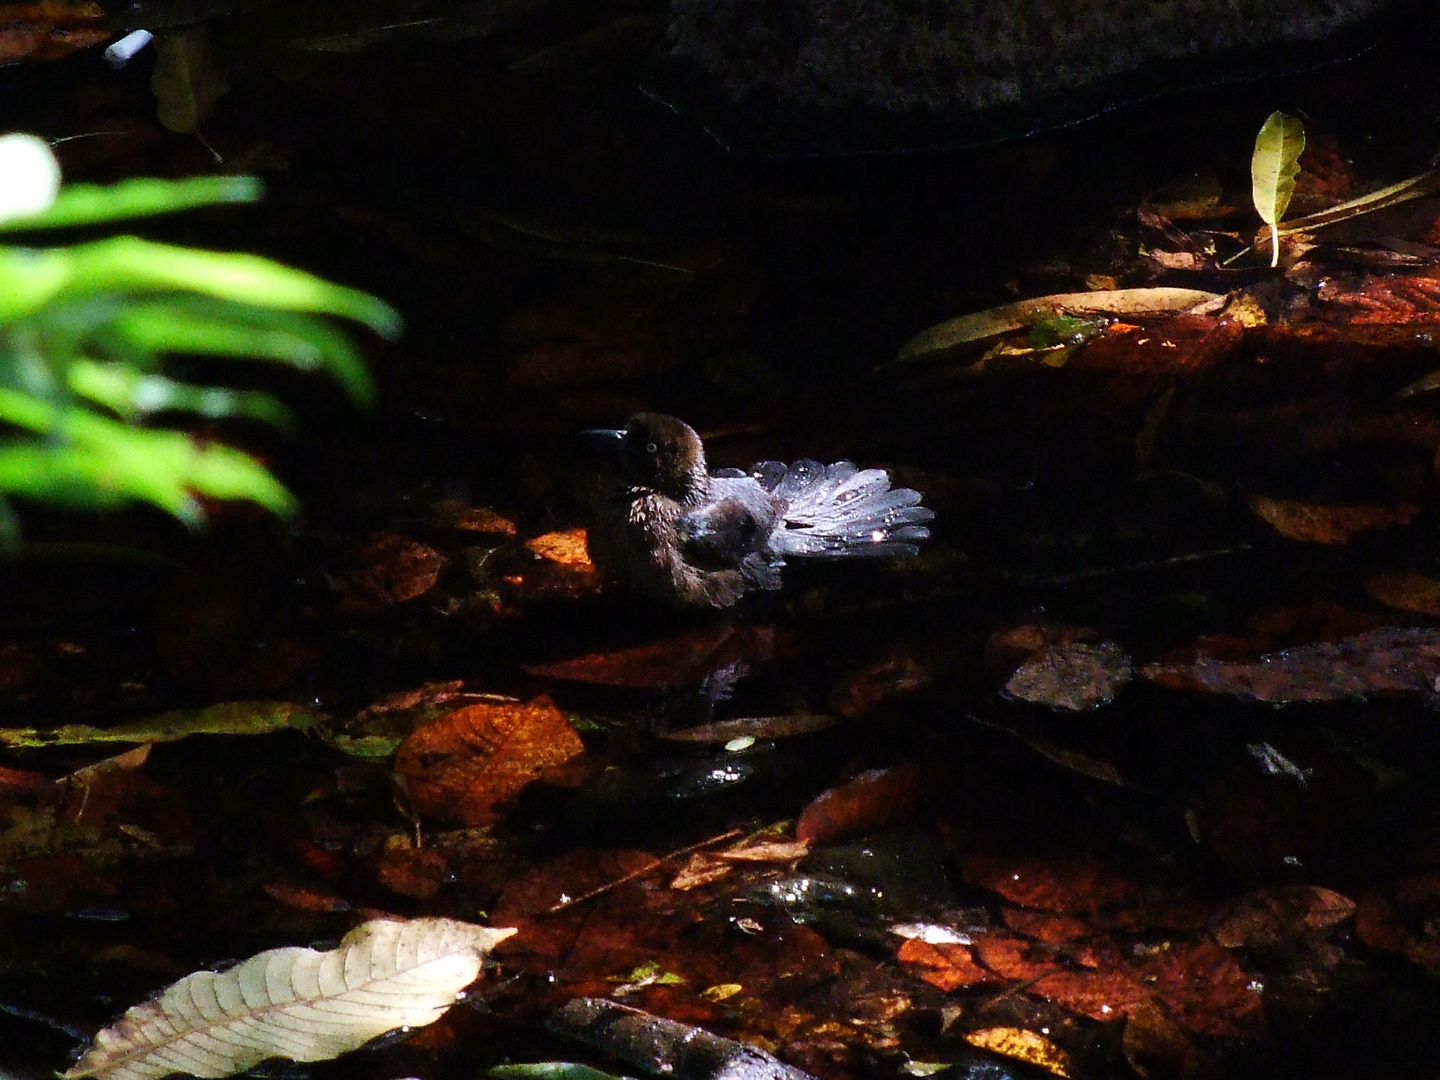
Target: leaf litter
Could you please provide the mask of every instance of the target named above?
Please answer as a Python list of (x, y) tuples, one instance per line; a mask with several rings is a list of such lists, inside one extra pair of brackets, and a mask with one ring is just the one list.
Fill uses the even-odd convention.
[[(859, 454), (871, 437), (898, 463), (923, 465), (948, 500), (947, 536), (917, 569), (880, 583), (818, 577), (779, 598), (764, 627), (683, 630), (594, 598), (565, 499), (570, 462), (552, 440), (497, 467), (519, 493), (472, 510), (457, 499), (417, 521), (409, 491), (376, 530), (283, 554), (293, 590), (285, 629), (313, 661), (264, 671), (309, 722), (262, 724), (268, 707), (233, 702), (243, 721), (216, 751), (223, 725), (159, 724), (199, 738), (121, 765), (18, 740), (0, 794), (6, 828), (34, 843), (0, 849), (0, 919), (52, 886), (44, 911), (97, 899), (158, 927), (298, 924), (312, 938), (337, 930), (335, 915), (394, 902), (424, 912), (494, 912), (519, 932), (500, 949), (511, 982), (495, 1007), (522, 1028), (580, 995), (626, 997), (691, 1036), (724, 1030), (816, 1075), (857, 1075), (899, 1051), (958, 1061), (958, 1042), (1091, 1076), (1123, 1058), (1142, 1075), (1207, 1075), (1219, 1060), (1263, 1060), (1270, 1024), (1292, 1048), (1320, 1038), (1334, 1011), (1299, 1009), (1287, 977), (1358, 1008), (1332, 958), (1369, 964), (1347, 935), (1422, 973), (1436, 971), (1433, 810), (1412, 784), (1430, 779), (1425, 706), (1435, 687), (1432, 630), (1387, 624), (1365, 594), (1423, 619), (1434, 565), (1428, 537), (1440, 432), (1422, 392), (1434, 366), (1432, 277), (1424, 267), (1378, 275), (1349, 249), (1279, 229), (1284, 291), (1217, 268), (1254, 224), (1226, 225), (1227, 192), (1142, 221), (1151, 255), (1100, 267), (1025, 272), (1008, 295), (1035, 295), (918, 339), (917, 360), (853, 387), (826, 375), (770, 417), (747, 416), (725, 454), (758, 432), (813, 453)], [(746, 326), (779, 306), (744, 246), (670, 270), (638, 265), (613, 244), (545, 229), (525, 255), (627, 263), (625, 274), (570, 276), (500, 318), (494, 394), (468, 423), (524, 441), (657, 400), (694, 371), (758, 344)], [(136, 811), (166, 791), (228, 799), (205, 841), (245, 882), (177, 878), (185, 831)], [(944, 365), (1007, 334), (1073, 330), (1053, 312), (1106, 313), (1058, 363), (1019, 355), (1035, 343), (1016, 338), (951, 379)], [(199, 649), (183, 611), (208, 605), (178, 588), (168, 633), (187, 686), (218, 686), (235, 651)], [(995, 628), (1056, 618), (1080, 630), (998, 663), (986, 645)], [(1312, 599), (1340, 613), (1220, 641), (1250, 611)], [(68, 744), (139, 739), (168, 703), (126, 712), (122, 724), (70, 725)], [(21, 693), (54, 694), (56, 649), (31, 641), (15, 665)], [(849, 843), (859, 866), (878, 864), (886, 840), (917, 858), (872, 880), (821, 863)], [(767, 752), (769, 786), (712, 745), (803, 735)], [(736, 776), (706, 788), (643, 767), (689, 739), (688, 777)], [(951, 876), (879, 915), (922, 864)], [(585, 799), (616, 774), (642, 779), (600, 814)], [(909, 303), (888, 312), (887, 349), (920, 326)], [(70, 813), (94, 846), (36, 825)], [(696, 707), (674, 703), (706, 678), (726, 686)], [(1210, 551), (1236, 571), (1233, 588), (1200, 563)], [(1066, 301), (1084, 280), (1124, 295)], [(1156, 306), (1152, 287), (1205, 293)], [(917, 936), (896, 945), (893, 925), (940, 927)], [(1247, 703), (1291, 703), (1282, 717)], [(194, 898), (183, 918), (167, 892)], [(985, 917), (955, 916), (961, 897)], [(266, 628), (247, 647), (282, 642)]]

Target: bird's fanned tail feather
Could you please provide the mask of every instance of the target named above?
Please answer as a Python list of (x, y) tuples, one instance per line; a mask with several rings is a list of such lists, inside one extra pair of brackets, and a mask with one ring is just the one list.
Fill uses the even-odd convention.
[(916, 542), (929, 537), (927, 525), (935, 513), (921, 504), (922, 494), (909, 488), (891, 489), (889, 475), (882, 469), (861, 470), (846, 460), (828, 466), (806, 459), (787, 466), (777, 462), (761, 462), (750, 473), (784, 505), (781, 522), (770, 538), (771, 549), (783, 556), (822, 558), (868, 557), (891, 558), (916, 555)]

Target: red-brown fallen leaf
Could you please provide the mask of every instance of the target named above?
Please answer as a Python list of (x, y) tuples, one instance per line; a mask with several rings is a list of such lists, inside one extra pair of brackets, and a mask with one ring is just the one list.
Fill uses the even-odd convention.
[(0, 766), (0, 794), (11, 800), (18, 796), (27, 799), (39, 799), (42, 803), (57, 800), (62, 792), (62, 788), (55, 778), (41, 773)]
[[(518, 927), (517, 934), (502, 945), (501, 954), (531, 953), (547, 962), (554, 962), (571, 949), (593, 907), (584, 903), (565, 907), (551, 915), (557, 905), (610, 885), (657, 862), (653, 854), (638, 850), (577, 849), (529, 869), (507, 884), (491, 914), (491, 919), (505, 918), (504, 925)], [(606, 898), (602, 896), (595, 902), (603, 904)]]
[(1361, 894), (1357, 903), (1355, 929), (1357, 938), (1369, 947), (1397, 953), (1404, 951), (1409, 935), (1401, 921), (1395, 904), (1390, 897), (1378, 891), (1370, 891)]
[(1317, 298), (1330, 309), (1337, 321), (1358, 325), (1373, 324), (1395, 324), (1409, 328), (1418, 324), (1433, 323), (1440, 314), (1440, 283), (1434, 267), (1411, 274), (1349, 276), (1328, 274), (1316, 290)]
[(1013, 903), (1040, 910), (1065, 914), (1090, 914), (1102, 908), (1123, 904), (1135, 896), (1134, 884), (1099, 856), (1050, 854), (1039, 857), (996, 851), (976, 852), (962, 856), (966, 880), (992, 890)]
[(1127, 1063), (1139, 1077), (1196, 1077), (1210, 1074), (1208, 1064), (1179, 1027), (1169, 1020), (1158, 1007), (1147, 1003), (1133, 1009), (1127, 1019), (1122, 1038), (1122, 1047)]
[(947, 992), (962, 987), (994, 980), (994, 976), (975, 962), (969, 947), (962, 944), (931, 944), (915, 939), (908, 939), (898, 948), (897, 959), (902, 963), (909, 964), (919, 969), (916, 973), (922, 980)]
[(1122, 965), (1098, 971), (1058, 971), (1038, 979), (1027, 987), (1028, 991), (1068, 1010), (1101, 1022), (1108, 1022), (1121, 1019), (1137, 1008), (1152, 1001), (1152, 995), (1145, 985)]
[(427, 901), (436, 895), (449, 877), (449, 864), (443, 853), (433, 848), (417, 848), (408, 844), (387, 844), (380, 854), (377, 867), (377, 877), (381, 884), (397, 894)]
[(1224, 694), (1275, 703), (1362, 700), (1380, 694), (1423, 694), (1431, 692), (1440, 673), (1440, 631), (1428, 628), (1383, 628), (1346, 638), (1337, 644), (1323, 643), (1294, 648), (1247, 663), (1200, 658), (1191, 664), (1153, 664), (1139, 670), (1143, 677), (1172, 688)]
[(525, 670), (536, 675), (596, 685), (643, 689), (654, 689), (687, 682), (731, 662), (744, 664), (768, 658), (773, 649), (773, 633), (769, 628), (739, 627), (727, 623), (706, 625), (683, 634), (609, 653), (595, 653), (553, 663), (526, 665)]
[(1440, 911), (1440, 874), (1428, 873), (1397, 879), (1386, 891), (1374, 890), (1361, 895), (1357, 908), (1356, 919), (1356, 937), (1369, 946), (1397, 953), (1433, 974), (1440, 973), (1440, 919), (1435, 914)]
[[(519, 930), (500, 953), (508, 963), (546, 974), (556, 1002), (577, 996), (610, 996), (639, 966), (652, 964), (685, 980), (678, 986), (648, 985), (630, 999), (673, 1017), (714, 1019), (718, 1007), (698, 993), (705, 987), (736, 982), (773, 1012), (798, 991), (834, 976), (837, 967), (826, 942), (816, 933), (779, 915), (763, 926), (761, 912), (744, 934), (726, 920), (707, 918), (705, 905), (685, 894), (654, 888), (652, 876), (620, 880), (657, 862), (653, 856), (641, 852), (575, 850), (527, 871), (505, 888), (491, 918), (504, 917)], [(609, 884), (615, 886), (583, 902), (573, 903), (550, 915), (557, 901), (586, 895)]]
[(870, 712), (889, 697), (915, 690), (929, 681), (930, 673), (916, 658), (905, 654), (893, 654), (876, 659), (863, 669), (848, 674), (832, 691), (829, 697), (830, 707), (841, 716), (855, 718)]
[(977, 938), (974, 945), (975, 955), (982, 965), (1003, 978), (1027, 981), (1055, 972), (1060, 968), (1052, 953), (1037, 948), (1034, 943), (1009, 935), (992, 931)]
[(432, 547), (395, 534), (382, 534), (369, 538), (350, 555), (347, 567), (335, 577), (340, 594), (336, 606), (337, 612), (347, 615), (363, 615), (375, 613), (424, 595), (434, 587), (446, 562), (445, 557)]
[(1409, 572), (1376, 575), (1365, 582), (1366, 592), (1376, 600), (1390, 607), (1431, 616), (1440, 616), (1440, 580), (1422, 574)]
[(925, 788), (925, 769), (918, 764), (910, 763), (889, 768), (869, 770), (843, 785), (827, 790), (810, 802), (801, 813), (796, 826), (796, 838), (803, 843), (813, 845), (825, 844), (904, 821), (919, 807)]
[(1199, 843), (1218, 861), (1246, 880), (1272, 880), (1297, 865), (1312, 873), (1340, 874), (1360, 881), (1373, 872), (1374, 842), (1361, 839), (1361, 828), (1374, 811), (1375, 778), (1347, 754), (1323, 743), (1318, 736), (1289, 735), (1276, 751), (1301, 771), (1300, 776), (1270, 771), (1267, 763), (1252, 755), (1213, 775), (1196, 797), (1188, 816)]
[(1132, 964), (1136, 978), (1150, 990), (1155, 1000), (1178, 1025), (1197, 1034), (1220, 1037), (1253, 1036), (1265, 1021), (1260, 989), (1227, 951), (1209, 940), (1191, 943), (1175, 942)]
[(1356, 904), (1347, 897), (1319, 886), (1290, 886), (1258, 890), (1240, 898), (1227, 907), (1215, 924), (1213, 932), (1216, 941), (1225, 948), (1256, 947), (1273, 947), (1280, 944), (1316, 939), (1355, 913)]
[(1065, 944), (1079, 940), (1090, 935), (1093, 931), (1089, 924), (1077, 917), (1029, 910), (1006, 905), (1002, 911), (1002, 917), (1006, 925), (1018, 934), (1049, 944)]
[(1287, 538), (1304, 542), (1328, 544), (1345, 544), (1361, 533), (1410, 523), (1419, 513), (1418, 507), (1403, 503), (1392, 506), (1337, 506), (1278, 499), (1252, 494), (1247, 500), (1253, 512)]
[(282, 904), (296, 910), (313, 913), (331, 913), (347, 911), (351, 909), (350, 903), (341, 897), (328, 893), (319, 892), (292, 883), (281, 881), (272, 881), (262, 885), (263, 891), (273, 899)]
[(113, 35), (107, 30), (95, 25), (105, 18), (104, 10), (96, 3), (61, 3), (50, 2), (0, 4), (0, 63), (16, 63), (24, 60), (47, 61), (59, 59), (108, 39)]
[(526, 703), (513, 702), (477, 704), (460, 709), (416, 729), (395, 752), (394, 773), (404, 784), (413, 809), (420, 815), (445, 817), (470, 826), (492, 823), (500, 818), (497, 808), (551, 767), (556, 766), (583, 752), (583, 743), (563, 715), (548, 698), (541, 697)]
[(74, 26), (97, 22), (105, 18), (104, 8), (94, 2), (67, 2), (63, 0), (33, 0), (32, 2), (0, 3), (0, 26), (21, 23), (45, 27)]

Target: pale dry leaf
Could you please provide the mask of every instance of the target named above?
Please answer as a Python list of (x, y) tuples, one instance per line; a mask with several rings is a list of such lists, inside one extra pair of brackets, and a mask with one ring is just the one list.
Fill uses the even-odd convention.
[(408, 920), (376, 919), (359, 926), (328, 953), (298, 946), (265, 951), (223, 972), (198, 971), (174, 983), (155, 1000), (130, 1008), (118, 1022), (97, 1034), (90, 1047), (63, 1079), (151, 1080), (179, 1071), (207, 1079), (242, 1073), (271, 1056), (301, 1061), (330, 1060), (396, 1028), (430, 1025), (453, 1005), (461, 991), (478, 977), (485, 955), (515, 929), (492, 929), (441, 917)]

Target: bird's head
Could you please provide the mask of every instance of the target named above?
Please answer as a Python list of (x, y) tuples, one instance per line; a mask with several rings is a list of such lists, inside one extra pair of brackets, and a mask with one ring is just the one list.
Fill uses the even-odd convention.
[(626, 482), (634, 486), (643, 487), (679, 501), (685, 501), (703, 492), (708, 481), (702, 441), (693, 429), (678, 419), (663, 414), (644, 412), (631, 417), (624, 429), (592, 430), (586, 434), (617, 439), (621, 446), (622, 467)]

